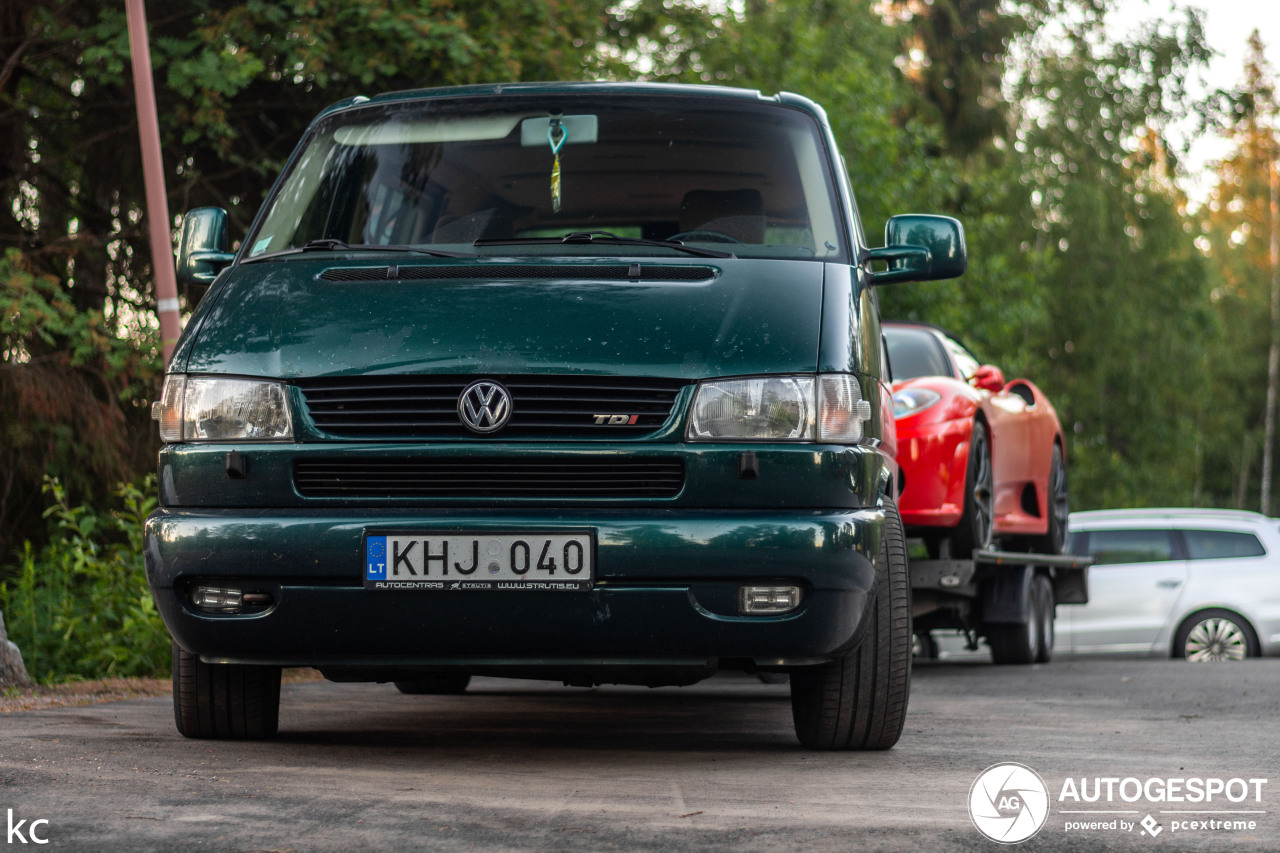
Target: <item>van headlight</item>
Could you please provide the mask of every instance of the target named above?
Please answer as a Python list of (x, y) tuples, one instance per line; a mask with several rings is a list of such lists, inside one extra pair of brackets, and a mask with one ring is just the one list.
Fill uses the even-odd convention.
[(160, 438), (167, 443), (187, 441), (289, 441), (294, 437), (284, 384), (277, 382), (251, 379), (193, 376), (170, 374), (166, 378), (161, 400), (153, 406), (153, 418), (160, 422)]
[(689, 441), (814, 441), (849, 443), (861, 440), (864, 434), (863, 423), (871, 418), (871, 405), (863, 399), (857, 377), (847, 374), (772, 376), (708, 381), (700, 384), (695, 395), (686, 435)]

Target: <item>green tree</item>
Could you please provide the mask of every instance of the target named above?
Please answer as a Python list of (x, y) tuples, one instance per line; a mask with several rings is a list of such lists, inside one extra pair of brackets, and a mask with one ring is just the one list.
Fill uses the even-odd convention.
[(22, 536), (30, 536), (31, 520), (38, 519), (42, 506), (40, 485), (48, 469), (60, 470), (66, 484), (80, 494), (94, 494), (105, 485), (132, 478), (136, 470), (148, 462), (145, 442), (133, 443), (128, 440), (128, 401), (148, 396), (156, 378), (154, 351), (140, 350), (115, 334), (101, 311), (79, 311), (68, 297), (66, 288), (52, 275), (33, 272), (22, 254), (10, 248), (0, 260), (0, 411), (5, 412), (0, 424), (0, 548), (0, 557), (7, 558)]
[(1217, 165), (1217, 182), (1203, 215), (1203, 238), (1218, 278), (1212, 296), (1214, 312), (1231, 333), (1218, 342), (1213, 352), (1213, 389), (1230, 389), (1229, 399), (1214, 408), (1210, 433), (1228, 440), (1212, 442), (1206, 449), (1207, 471), (1206, 494), (1217, 504), (1257, 509), (1264, 428), (1267, 379), (1266, 355), (1270, 340), (1271, 236), (1278, 226), (1271, 203), (1271, 177), (1280, 154), (1275, 125), (1278, 114), (1273, 71), (1266, 62), (1264, 45), (1256, 30), (1251, 36), (1245, 61), (1243, 87), (1232, 100), (1225, 134), (1233, 146), (1230, 155)]
[(1021, 114), (1016, 149), (1024, 161), (1036, 211), (1037, 241), (1055, 255), (1041, 282), (1048, 324), (1036, 335), (1037, 376), (1054, 394), (1068, 434), (1076, 508), (1193, 503), (1202, 469), (1200, 438), (1210, 408), (1220, 403), (1198, 390), (1208, 388), (1208, 353), (1219, 331), (1209, 305), (1207, 262), (1192, 242), (1194, 236), (1176, 180), (1176, 159), (1165, 141), (1168, 124), (1191, 107), (1182, 81), (1209, 56), (1197, 14), (1176, 25), (1152, 24), (1125, 43), (1107, 43), (1088, 24), (1070, 34), (1063, 49), (1043, 52), (1018, 86)]
[(906, 75), (922, 97), (924, 114), (940, 131), (946, 152), (962, 158), (991, 151), (993, 140), (1006, 137), (1009, 126), (1009, 103), (1003, 92), (1010, 50), (1041, 26), (1049, 10), (1050, 0), (1010, 3), (1005, 0), (894, 0), (891, 6), (896, 16), (908, 23), (908, 34), (902, 63)]

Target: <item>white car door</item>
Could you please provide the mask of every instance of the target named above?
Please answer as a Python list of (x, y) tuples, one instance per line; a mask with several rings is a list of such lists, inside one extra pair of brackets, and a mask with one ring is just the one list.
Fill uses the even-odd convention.
[(1057, 649), (1073, 653), (1106, 652), (1150, 652), (1159, 634), (1175, 608), (1187, 584), (1189, 568), (1186, 560), (1180, 558), (1172, 529), (1151, 527), (1129, 527), (1112, 529), (1095, 529), (1088, 532), (1087, 552), (1096, 559), (1089, 573), (1089, 604), (1059, 607)]

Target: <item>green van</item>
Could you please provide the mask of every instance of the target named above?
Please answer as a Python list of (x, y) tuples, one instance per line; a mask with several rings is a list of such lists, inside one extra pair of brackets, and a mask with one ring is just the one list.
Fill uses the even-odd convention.
[(231, 250), (226, 213), (205, 207), (185, 216), (177, 261), (183, 281), (210, 285), (177, 345), (158, 404), (160, 506), (146, 524), (148, 581), (174, 641), (174, 705), (179, 732), (195, 738), (265, 738), (277, 732), (281, 667), (314, 667), (333, 681), (393, 682), (406, 693), (462, 693), (473, 674), (554, 679), (570, 684), (690, 685), (721, 670), (789, 674), (796, 733), (807, 748), (884, 750), (897, 742), (905, 718), (911, 667), (911, 612), (903, 531), (894, 503), (893, 431), (875, 285), (959, 276), (966, 266), (963, 231), (955, 219), (911, 214), (890, 219), (884, 248), (869, 249), (824, 110), (801, 96), (699, 86), (564, 83), (474, 86), (350, 98), (316, 118), (236, 252)]

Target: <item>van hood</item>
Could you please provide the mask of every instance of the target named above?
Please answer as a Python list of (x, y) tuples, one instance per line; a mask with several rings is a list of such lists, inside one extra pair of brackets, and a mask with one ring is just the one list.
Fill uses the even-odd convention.
[(519, 263), (485, 261), (395, 262), (305, 257), (238, 265), (228, 271), (193, 320), (192, 338), (186, 347), (186, 371), (285, 378), (371, 374), (571, 373), (689, 378), (817, 370), (824, 264), (812, 261), (737, 259), (683, 262), (667, 258), (522, 259)]

